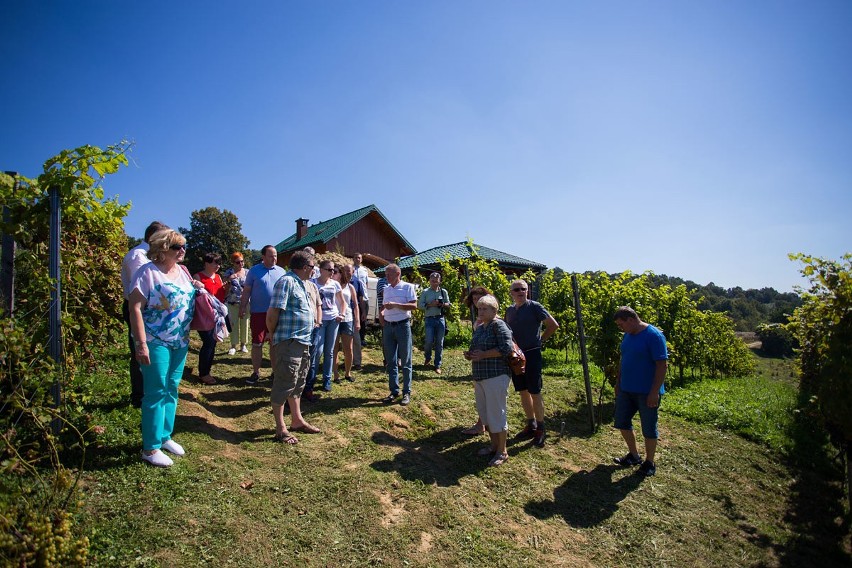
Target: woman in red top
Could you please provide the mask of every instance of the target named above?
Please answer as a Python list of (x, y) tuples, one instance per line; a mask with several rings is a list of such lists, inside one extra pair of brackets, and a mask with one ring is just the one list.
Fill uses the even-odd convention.
[[(195, 275), (195, 279), (201, 282), (209, 293), (224, 303), (225, 297), (225, 291), (221, 277), (218, 273), (221, 263), (221, 256), (216, 253), (205, 253), (204, 258), (204, 269)], [(199, 376), (202, 383), (209, 385), (215, 384), (216, 380), (210, 373), (214, 359), (216, 342), (214, 329), (208, 331), (198, 331), (202, 341), (202, 346), (199, 352)]]

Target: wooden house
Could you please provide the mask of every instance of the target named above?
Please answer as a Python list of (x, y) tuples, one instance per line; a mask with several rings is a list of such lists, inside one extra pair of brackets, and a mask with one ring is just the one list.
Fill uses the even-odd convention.
[(317, 254), (336, 252), (349, 257), (362, 252), (364, 266), (373, 270), (384, 266), (400, 257), (404, 257), (415, 253), (415, 249), (374, 204), (365, 207), (313, 225), (308, 225), (308, 219), (300, 218), (296, 220), (296, 232), (276, 245), (278, 253), (278, 265), (286, 268), (293, 253), (307, 246), (313, 247)]

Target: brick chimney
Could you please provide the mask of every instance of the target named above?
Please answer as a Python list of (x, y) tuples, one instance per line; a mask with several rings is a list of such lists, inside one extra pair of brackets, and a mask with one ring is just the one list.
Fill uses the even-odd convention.
[(296, 219), (296, 239), (298, 240), (302, 238), (307, 234), (308, 228), (308, 219), (302, 218)]

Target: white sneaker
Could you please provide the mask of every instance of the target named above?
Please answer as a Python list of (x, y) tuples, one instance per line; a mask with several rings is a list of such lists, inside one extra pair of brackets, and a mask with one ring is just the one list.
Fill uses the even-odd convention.
[(181, 456), (185, 455), (185, 451), (180, 444), (171, 439), (161, 444), (161, 449), (165, 450), (177, 456)]
[(143, 460), (154, 466), (159, 467), (169, 467), (173, 465), (173, 461), (161, 451), (156, 450), (151, 454), (146, 454), (145, 451), (142, 451), (141, 456)]
[(236, 351), (237, 350), (233, 347), (231, 347), (228, 351), (228, 355), (231, 356), (235, 355)]
[(241, 349), (241, 352), (244, 353), (248, 353), (249, 351), (246, 345), (243, 345)]

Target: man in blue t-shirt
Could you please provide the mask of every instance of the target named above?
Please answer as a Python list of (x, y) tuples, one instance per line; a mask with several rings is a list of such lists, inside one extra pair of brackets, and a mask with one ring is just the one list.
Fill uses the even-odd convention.
[[(263, 344), (271, 339), (266, 326), (266, 314), (270, 304), (275, 284), (285, 273), (284, 269), (277, 265), (277, 249), (272, 245), (265, 245), (262, 250), (262, 262), (253, 266), (248, 272), (242, 294), (239, 313), (239, 317), (243, 318), (249, 305), (251, 312), (249, 321), (252, 339), (251, 359), (253, 368), (253, 372), (245, 382), (249, 385), (254, 385), (260, 380), (259, 373), (262, 362), (262, 350)], [(274, 348), (270, 341), (270, 361), (274, 362)]]
[[(642, 321), (632, 308), (624, 306), (617, 309), (614, 315), (615, 322), (624, 333), (621, 345), (621, 359), (615, 386), (616, 394), (615, 427), (620, 430), (629, 450), (628, 454), (614, 459), (615, 463), (625, 466), (641, 464), (638, 472), (649, 477), (657, 472), (654, 460), (658, 436), (658, 412), (661, 396), (664, 392), (664, 382), (667, 370), (667, 357), (666, 339), (659, 329)], [(631, 419), (639, 412), (646, 453), (644, 463), (639, 455)]]

